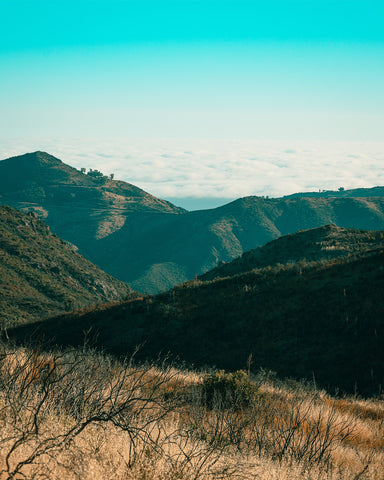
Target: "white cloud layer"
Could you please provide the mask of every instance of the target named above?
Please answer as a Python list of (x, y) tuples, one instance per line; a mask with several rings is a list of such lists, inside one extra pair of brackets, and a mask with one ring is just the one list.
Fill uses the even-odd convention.
[(324, 189), (371, 187), (384, 184), (384, 142), (369, 143), (355, 142), (344, 143), (240, 141), (177, 140), (77, 139), (54, 138), (50, 139), (0, 139), (0, 159), (41, 149), (56, 156), (66, 163), (77, 168), (96, 168), (106, 174), (115, 173), (115, 179), (125, 180), (161, 198), (236, 198), (251, 195), (265, 195), (275, 197), (297, 192)]

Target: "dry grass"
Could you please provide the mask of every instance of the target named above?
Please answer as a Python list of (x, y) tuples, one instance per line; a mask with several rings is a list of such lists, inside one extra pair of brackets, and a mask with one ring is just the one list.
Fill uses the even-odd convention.
[(267, 380), (261, 381), (256, 403), (240, 410), (220, 402), (220, 397), (213, 406), (205, 403), (200, 386), (202, 376), (194, 372), (180, 371), (174, 368), (124, 364), (91, 352), (72, 351), (49, 354), (3, 345), (1, 352), (0, 411), (0, 479), (59, 479), (190, 480), (227, 479), (290, 480), (384, 480), (384, 402), (377, 399), (364, 400), (350, 398), (336, 399), (325, 393), (287, 384), (276, 385)]

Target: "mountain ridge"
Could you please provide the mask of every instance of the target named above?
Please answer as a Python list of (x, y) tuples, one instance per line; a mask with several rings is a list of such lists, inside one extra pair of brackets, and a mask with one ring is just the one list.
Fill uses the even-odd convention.
[(369, 197), (384, 196), (384, 186), (376, 186), (367, 188), (360, 187), (352, 189), (345, 189), (342, 187), (335, 191), (331, 190), (322, 190), (318, 192), (313, 191), (311, 192), (300, 192), (280, 197), (283, 198), (308, 197), (320, 198), (339, 197), (337, 198), (348, 197)]
[[(228, 262), (248, 251), (286, 234), (331, 223), (340, 227), (375, 230), (384, 229), (384, 197), (370, 197), (368, 190), (365, 196), (358, 197), (334, 196), (328, 198), (294, 197), (270, 199), (254, 196), (241, 198), (217, 208), (188, 212), (127, 183), (114, 180), (101, 175), (102, 179), (85, 174), (42, 152), (35, 153), (0, 161), (0, 202), (25, 211), (33, 210), (49, 225), (52, 231), (79, 248), (79, 252), (113, 276), (128, 283), (136, 290), (149, 293), (157, 293), (209, 271), (223, 261)], [(31, 169), (27, 179), (18, 178), (20, 167), (17, 162), (27, 163)], [(66, 182), (59, 184), (50, 179), (51, 173), (54, 177), (68, 175)], [(71, 181), (83, 182), (82, 186), (70, 184)], [(33, 167), (33, 156), (39, 166)], [(8, 186), (4, 186), (9, 179), (13, 181)]]

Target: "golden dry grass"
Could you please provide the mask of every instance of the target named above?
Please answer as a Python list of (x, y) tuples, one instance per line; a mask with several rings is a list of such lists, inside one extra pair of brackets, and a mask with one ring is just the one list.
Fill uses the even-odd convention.
[[(202, 378), (201, 374), (164, 367), (124, 365), (93, 353), (69, 354), (42, 354), (19, 348), (3, 347), (1, 359), (0, 419), (0, 479), (41, 479), (192, 480), (234, 479), (281, 480), (384, 480), (384, 401), (377, 399), (334, 398), (325, 393), (285, 384), (261, 383), (257, 403), (239, 411), (218, 405), (208, 407), (201, 397), (199, 388)], [(45, 364), (55, 365), (55, 373), (44, 377), (35, 371)], [(69, 435), (69, 431), (91, 417), (86, 426)], [(325, 451), (320, 459), (316, 448)], [(81, 397), (83, 404), (76, 404)]]

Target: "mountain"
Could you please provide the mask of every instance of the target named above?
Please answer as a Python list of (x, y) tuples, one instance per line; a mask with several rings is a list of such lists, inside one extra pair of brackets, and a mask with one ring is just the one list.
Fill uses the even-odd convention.
[(50, 231), (46, 225), (38, 219), (35, 213), (23, 213), (12, 208), (3, 206), (0, 209), (0, 321), (2, 328), (39, 319), (68, 310), (97, 303), (121, 300), (134, 293), (129, 286), (105, 273), (76, 252), (73, 247), (64, 242)]
[(83, 251), (87, 252), (90, 239), (94, 241), (109, 235), (121, 227), (125, 222), (127, 213), (179, 213), (185, 210), (157, 198), (128, 183), (114, 180), (101, 174), (96, 170), (85, 173), (67, 165), (60, 160), (44, 152), (35, 152), (0, 161), (0, 202), (26, 211), (34, 211), (47, 222), (53, 231), (63, 238), (73, 242)]
[[(252, 367), (256, 372), (260, 367), (277, 372), (280, 377), (306, 378), (325, 388), (367, 394), (377, 394), (384, 380), (384, 303), (382, 298), (384, 282), (384, 261), (383, 232), (367, 234), (369, 249), (362, 250), (354, 240), (355, 232), (328, 228), (299, 233), (295, 236), (297, 248), (302, 243), (304, 233), (319, 246), (325, 237), (326, 247), (333, 229), (343, 241), (344, 249), (357, 252), (338, 258), (324, 258), (320, 247), (317, 261), (314, 247), (312, 260), (264, 267), (209, 281), (193, 280), (164, 293), (124, 302), (118, 305), (101, 307), (67, 314), (15, 330), (9, 333), (19, 339), (28, 338), (33, 330), (37, 338), (54, 338), (53, 342), (63, 345), (81, 345), (84, 341), (84, 331), (89, 332), (89, 338), (105, 350), (120, 355), (127, 355), (140, 345), (138, 358), (155, 358), (161, 353), (169, 353), (197, 366), (214, 365), (220, 368), (233, 369), (244, 368), (248, 358), (252, 358)], [(287, 237), (275, 241), (272, 249), (285, 251)], [(348, 248), (348, 237), (352, 244)], [(358, 236), (364, 238), (363, 231)]]
[(383, 195), (383, 188), (356, 190), (357, 197), (353, 196), (353, 191), (348, 191), (348, 196), (311, 197), (305, 196), (270, 199), (258, 197), (245, 197), (218, 208), (189, 212), (157, 198), (126, 182), (116, 181), (94, 172), (82, 173), (46, 153), (37, 152), (0, 161), (0, 202), (22, 210), (33, 210), (49, 225), (52, 231), (79, 248), (79, 252), (113, 276), (129, 283), (135, 290), (151, 293), (163, 291), (206, 272), (221, 263), (231, 261), (246, 251), (251, 250), (283, 235), (332, 223), (340, 227), (374, 230), (384, 229), (384, 197), (371, 195)]
[[(384, 197), (368, 198), (321, 198), (265, 199), (258, 197), (245, 197), (218, 208), (186, 213), (179, 215), (157, 217), (157, 222), (149, 222), (145, 229), (135, 227), (132, 220), (128, 222), (118, 231), (100, 240), (108, 266), (108, 271), (118, 278), (123, 278), (137, 290), (151, 293), (169, 288), (173, 285), (195, 277), (213, 268), (221, 261), (227, 262), (239, 256), (244, 252), (264, 244), (283, 235), (303, 229), (315, 228), (330, 223), (343, 227), (376, 230), (384, 229)], [(121, 254), (116, 256), (116, 245)]]
[(262, 246), (244, 253), (243, 255), (228, 263), (223, 263), (198, 278), (202, 280), (212, 280), (216, 278), (237, 275), (258, 268), (302, 262), (307, 262), (323, 260), (329, 260), (341, 257), (345, 257), (353, 253), (358, 253), (379, 246), (384, 246), (384, 231), (370, 231), (344, 228), (331, 224), (313, 229), (301, 231), (281, 237)]
[[(99, 241), (118, 231), (124, 226), (128, 236), (124, 241), (124, 250), (129, 250), (131, 242), (143, 232), (148, 232), (148, 225), (156, 224), (160, 217), (171, 217), (186, 211), (154, 196), (129, 183), (114, 180), (95, 171), (85, 174), (47, 153), (38, 151), (0, 161), (0, 203), (25, 211), (33, 211), (48, 224), (52, 231), (79, 248), (79, 252), (111, 274), (109, 255), (112, 261), (118, 256), (126, 254), (117, 252), (115, 245), (112, 245), (109, 252), (104, 251), (105, 245)], [(123, 271), (117, 271), (118, 277), (123, 280), (132, 279)], [(135, 233), (131, 241), (131, 230)]]
[[(155, 211), (171, 213), (178, 213), (186, 211), (166, 201), (161, 200), (130, 184), (122, 181), (116, 181), (96, 170), (91, 170), (86, 174), (64, 163), (48, 153), (38, 151), (0, 161), (0, 191), (3, 199), (24, 202), (32, 207), (41, 203), (58, 204), (68, 203), (74, 206), (79, 206), (94, 203), (94, 208), (100, 210), (104, 209), (130, 211)], [(109, 232), (108, 228), (100, 224), (97, 235), (101, 237)]]

